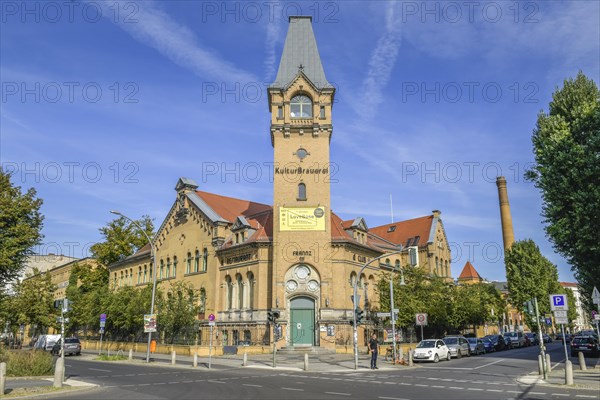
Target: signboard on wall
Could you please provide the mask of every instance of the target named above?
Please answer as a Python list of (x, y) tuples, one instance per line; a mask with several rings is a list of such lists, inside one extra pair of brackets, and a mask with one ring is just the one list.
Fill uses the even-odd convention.
[(280, 231), (325, 231), (325, 211), (324, 207), (280, 207), (279, 211), (280, 227)]

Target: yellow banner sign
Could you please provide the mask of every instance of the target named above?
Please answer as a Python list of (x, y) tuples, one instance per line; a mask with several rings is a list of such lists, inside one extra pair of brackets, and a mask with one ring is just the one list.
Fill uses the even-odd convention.
[(280, 222), (280, 231), (325, 231), (325, 212), (324, 207), (298, 208), (289, 208), (281, 207), (279, 212)]

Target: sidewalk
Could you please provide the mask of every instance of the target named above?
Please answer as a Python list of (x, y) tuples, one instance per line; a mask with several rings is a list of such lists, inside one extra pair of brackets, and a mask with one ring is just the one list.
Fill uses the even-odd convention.
[[(355, 371), (353, 354), (316, 354), (308, 353), (308, 371), (321, 372), (350, 372)], [(278, 352), (276, 356), (276, 370), (304, 370), (304, 353)], [(243, 363), (243, 353), (236, 355), (220, 356), (211, 358), (211, 368), (220, 369), (241, 368)], [(247, 368), (256, 368), (273, 369), (273, 354), (247, 355)], [(394, 365), (379, 358), (378, 363), (378, 371), (393, 370), (408, 368), (408, 366)], [(359, 354), (358, 371), (370, 371), (370, 356), (366, 354)], [(167, 354), (151, 354), (151, 362), (170, 365), (171, 356)], [(177, 366), (192, 366), (194, 357), (178, 355), (176, 361)], [(208, 368), (209, 357), (198, 357), (198, 367)], [(145, 361), (146, 353), (134, 352), (132, 357), (139, 362)], [(84, 354), (91, 356), (97, 355), (97, 352), (83, 350)], [(128, 356), (128, 351), (123, 355)]]
[(63, 389), (53, 389), (54, 377), (7, 377), (6, 380), (5, 391), (4, 395), (8, 397), (13, 396), (32, 396), (47, 393), (49, 394), (57, 391), (66, 390), (70, 390), (76, 388), (92, 388), (97, 386), (97, 385), (73, 379), (67, 378), (63, 384)]
[(565, 374), (564, 363), (559, 363), (555, 364), (546, 381), (536, 372), (521, 377), (518, 380), (523, 383), (557, 387), (593, 390), (597, 393), (600, 393), (600, 360), (592, 358), (590, 359), (586, 358), (587, 370), (580, 370), (578, 363), (573, 363), (573, 386), (565, 386)]

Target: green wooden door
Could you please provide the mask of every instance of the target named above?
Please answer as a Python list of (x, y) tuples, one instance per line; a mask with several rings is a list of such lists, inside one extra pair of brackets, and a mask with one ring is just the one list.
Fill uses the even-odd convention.
[[(312, 299), (304, 298), (299, 298), (291, 301), (291, 345), (314, 345), (314, 339), (315, 335), (314, 331), (315, 327), (314, 318), (314, 301)], [(306, 308), (311, 304), (313, 305), (311, 308)]]

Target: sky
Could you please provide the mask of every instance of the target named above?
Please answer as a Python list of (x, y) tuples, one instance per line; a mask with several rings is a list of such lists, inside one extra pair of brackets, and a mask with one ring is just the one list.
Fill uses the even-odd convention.
[(333, 113), (331, 208), (344, 219), (362, 216), (370, 227), (431, 214), (439, 209), (452, 251), (452, 273), (455, 278), (469, 260), (485, 279), (505, 280), (496, 176), (506, 176), (516, 239), (533, 238), (545, 256), (558, 266), (561, 281), (574, 281), (570, 267), (545, 236), (540, 191), (522, 177), (534, 160), (530, 138), (539, 112), (547, 109), (554, 90), (581, 71), (598, 83), (600, 75), (600, 3), (596, 1), (320, 1), (16, 1), (2, 0), (0, 28), (0, 164), (23, 190), (33, 187), (44, 201), (44, 243), (34, 249), (38, 254), (58, 253), (76, 257), (89, 256), (89, 246), (102, 239), (98, 229), (110, 221), (115, 208), (132, 218), (150, 215), (158, 228), (175, 199), (174, 185), (181, 176), (194, 179), (201, 190), (272, 204), (270, 120), (265, 89), (275, 78), (290, 15), (310, 15), (326, 76), (337, 89)]

